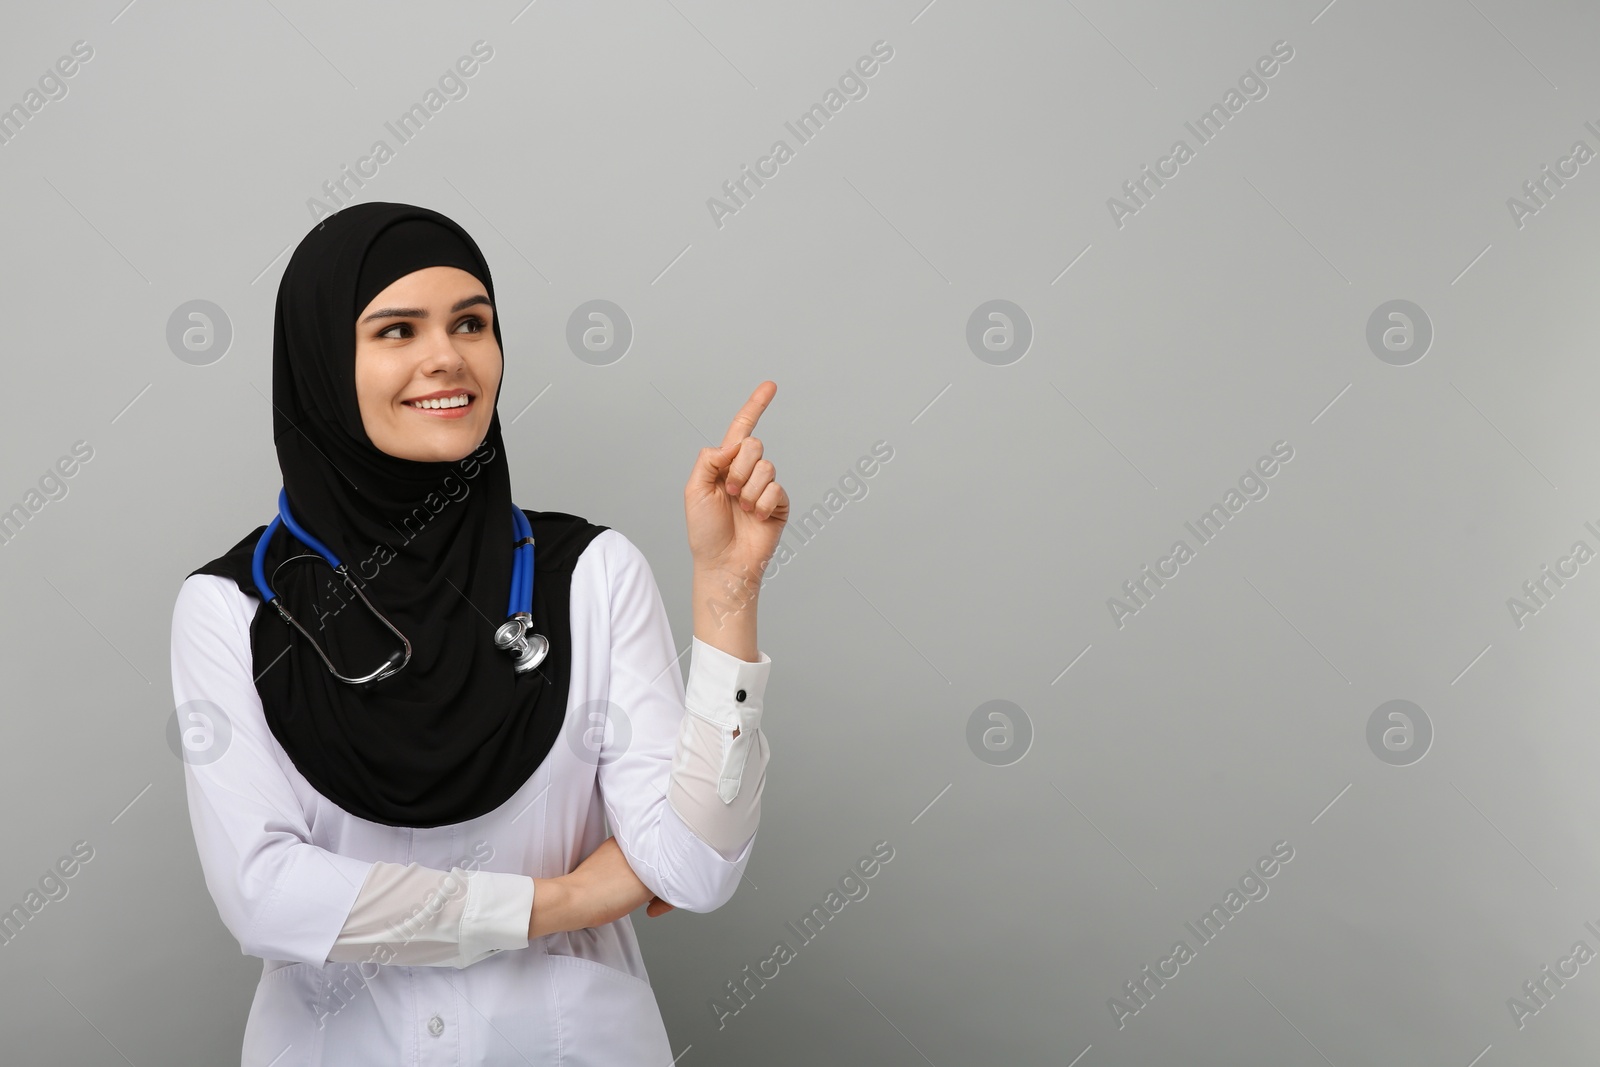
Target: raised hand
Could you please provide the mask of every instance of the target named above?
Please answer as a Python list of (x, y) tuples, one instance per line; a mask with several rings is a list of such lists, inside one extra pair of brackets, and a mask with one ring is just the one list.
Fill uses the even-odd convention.
[(701, 448), (685, 490), (685, 505), (690, 547), (697, 570), (722, 572), (743, 581), (758, 576), (775, 551), (790, 509), (788, 494), (775, 479), (775, 466), (763, 456), (763, 442), (751, 435), (757, 421), (778, 389), (769, 379), (759, 384), (733, 419), (719, 448)]

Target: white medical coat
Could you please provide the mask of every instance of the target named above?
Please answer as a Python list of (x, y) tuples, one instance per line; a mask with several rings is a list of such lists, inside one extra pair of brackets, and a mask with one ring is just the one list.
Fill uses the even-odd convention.
[[(425, 829), (392, 828), (350, 815), (325, 798), (299, 774), (266, 725), (254, 680), (248, 629), (259, 601), (219, 575), (186, 578), (174, 604), (171, 671), (181, 726), (202, 722), (203, 744), (186, 748), (185, 770), (191, 818), (204, 876), (222, 920), (246, 953), (265, 961), (243, 1038), (242, 1067), (333, 1065), (654, 1065), (665, 1067), (674, 1059), (629, 916), (598, 928), (526, 938), (533, 879), (570, 873), (611, 831), (638, 877), (661, 898), (685, 911), (708, 912), (725, 903), (736, 889), (754, 844), (753, 816), (747, 842), (721, 851), (689, 826), (712, 822), (701, 790), (699, 815), (673, 772), (684, 770), (694, 727), (721, 744), (719, 797), (760, 795), (768, 750), (759, 723), (770, 661), (746, 662), (694, 639), (687, 691), (660, 593), (643, 554), (621, 533), (609, 529), (595, 537), (575, 563), (571, 586), (571, 676), (564, 732), (530, 780), (496, 810), (467, 822)], [(471, 891), (453, 895), (448, 930), (454, 966), (384, 965), (375, 953), (355, 963), (328, 962), (370, 874), (398, 871), (410, 863), (464, 877)], [(356, 915), (391, 905), (399, 918), (419, 915), (416, 899), (383, 905), (376, 875)]]

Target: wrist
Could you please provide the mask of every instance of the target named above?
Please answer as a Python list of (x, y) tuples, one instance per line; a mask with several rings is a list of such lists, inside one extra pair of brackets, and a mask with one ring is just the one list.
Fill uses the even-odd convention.
[(569, 875), (553, 878), (533, 878), (535, 889), (529, 925), (529, 941), (550, 934), (575, 929), (568, 921), (572, 900), (571, 888), (567, 880)]
[(766, 568), (754, 568), (746, 563), (735, 564), (730, 562), (709, 562), (696, 559), (692, 571), (694, 581), (705, 584), (712, 584), (719, 588), (726, 586), (741, 590), (743, 596), (748, 597), (759, 592), (762, 574)]
[(760, 584), (759, 574), (742, 574), (725, 569), (697, 564), (692, 581), (693, 630), (697, 638), (740, 659), (753, 662), (759, 658), (756, 636), (756, 623)]

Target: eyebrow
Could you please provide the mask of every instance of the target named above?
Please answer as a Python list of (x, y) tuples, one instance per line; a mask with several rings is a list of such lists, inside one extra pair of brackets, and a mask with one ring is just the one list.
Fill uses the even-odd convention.
[[(406, 317), (429, 318), (429, 311), (421, 308), (383, 308), (361, 319), (362, 324), (377, 319), (393, 317)], [(481, 304), (488, 305), (492, 311), (493, 305), (485, 295), (480, 294), (458, 301), (450, 310), (451, 315), (469, 307)]]

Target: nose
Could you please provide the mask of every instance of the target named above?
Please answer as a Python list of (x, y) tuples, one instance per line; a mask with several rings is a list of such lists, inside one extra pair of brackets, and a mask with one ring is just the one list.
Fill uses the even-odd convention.
[(456, 350), (447, 331), (441, 329), (437, 331), (429, 331), (427, 344), (420, 368), (424, 374), (445, 373), (453, 373), (465, 367), (465, 357)]

